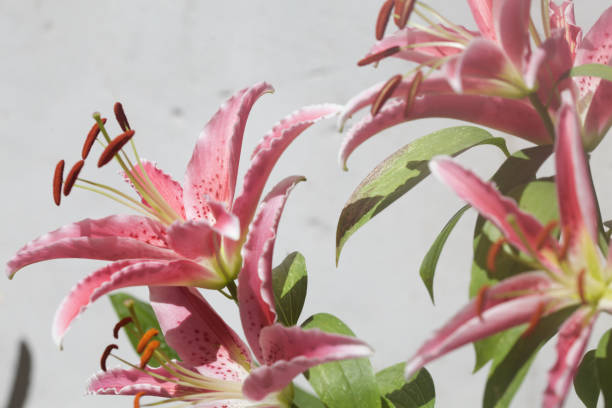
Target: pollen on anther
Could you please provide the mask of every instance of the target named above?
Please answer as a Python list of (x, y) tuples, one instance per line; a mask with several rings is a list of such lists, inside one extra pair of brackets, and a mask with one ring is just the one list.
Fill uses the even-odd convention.
[(133, 130), (129, 130), (114, 138), (106, 147), (100, 156), (98, 162), (98, 168), (103, 166), (112, 160), (112, 159), (134, 135), (135, 131)]
[(482, 312), (484, 311), (484, 308), (486, 304), (488, 291), (489, 289), (489, 285), (483, 285), (479, 290), (476, 296), (475, 303), (475, 309), (476, 313), (481, 320), (483, 320)]
[[(85, 160), (88, 156), (95, 141), (100, 132), (100, 128), (97, 122), (96, 122), (89, 131), (85, 141), (82, 148), (82, 159)], [(101, 120), (104, 125), (108, 119), (102, 118)]]
[(55, 204), (59, 206), (61, 202), (61, 196), (63, 180), (63, 173), (65, 164), (65, 160), (60, 160), (57, 164), (55, 168), (53, 180), (53, 196)]
[(116, 102), (114, 106), (114, 113), (118, 123), (121, 128), (124, 132), (128, 131), (130, 128), (129, 124), (121, 103), (120, 102)]
[(382, 6), (380, 10), (377, 18), (375, 35), (377, 40), (381, 40), (384, 36), (385, 31), (388, 24), (388, 21), (394, 5), (394, 0), (387, 0)]
[(495, 266), (495, 262), (499, 253), (499, 252), (502, 247), (506, 242), (506, 238), (500, 238), (490, 247), (487, 256), (487, 268), (492, 272), (494, 272), (496, 268)]
[(151, 358), (152, 358), (153, 354), (160, 345), (160, 342), (157, 340), (151, 340), (153, 341), (149, 342), (144, 350), (141, 355), (140, 364), (140, 368), (143, 369), (147, 364)]
[(100, 365), (101, 369), (105, 372), (107, 371), (106, 362), (109, 356), (113, 349), (118, 349), (118, 346), (115, 344), (109, 344), (105, 349), (101, 357), (100, 361)]
[(138, 353), (144, 352), (143, 351), (151, 339), (159, 333), (158, 329), (152, 328), (148, 330), (147, 330), (142, 337), (139, 342), (136, 349)]
[(114, 338), (118, 339), (119, 334), (119, 330), (134, 320), (130, 317), (126, 317), (122, 319), (114, 326), (113, 330), (113, 334)]
[(385, 58), (393, 55), (399, 52), (402, 49), (398, 46), (394, 46), (389, 48), (373, 54), (369, 55), (358, 61), (357, 66), (363, 66), (368, 65), (372, 63), (377, 62)]
[(145, 395), (145, 392), (141, 391), (136, 394), (134, 398), (134, 402), (133, 407), (136, 408), (140, 408), (140, 401), (141, 397)]
[(400, 83), (402, 79), (402, 75), (399, 74), (392, 77), (383, 85), (376, 98), (374, 102), (371, 106), (371, 115), (374, 116), (378, 113), (387, 100), (392, 97), (393, 93)]
[(84, 160), (80, 160), (73, 165), (66, 178), (64, 183), (63, 192), (64, 196), (68, 196), (77, 179), (80, 172), (84, 164)]

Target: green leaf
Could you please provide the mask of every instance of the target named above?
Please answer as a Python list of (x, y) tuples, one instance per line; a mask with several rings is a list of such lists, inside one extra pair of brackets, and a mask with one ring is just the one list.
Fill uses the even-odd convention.
[(307, 274), (305, 260), (302, 254), (298, 252), (293, 252), (287, 256), (283, 262), (272, 270), (272, 286), (274, 295), (275, 307), (279, 321), (286, 326), (292, 326), (296, 325), (304, 304), (307, 290)]
[(430, 174), (428, 166), (429, 160), (438, 155), (457, 155), (477, 145), (490, 144), (497, 146), (509, 156), (504, 139), (494, 137), (486, 130), (470, 126), (460, 126), (442, 130), (425, 136), (405, 146), (379, 164), (361, 183), (352, 194), (342, 210), (337, 227), (336, 242), (336, 261), (338, 261), (342, 248), (350, 236), (373, 217), (415, 186)]
[[(329, 408), (377, 408), (381, 407), (381, 401), (374, 373), (369, 359), (364, 358), (332, 362), (319, 365), (308, 370), (305, 375), (323, 403)], [(303, 323), (303, 328), (317, 328), (326, 332), (354, 336), (354, 333), (340, 320), (331, 314), (321, 313), (312, 316)]]
[(292, 408), (326, 408), (324, 404), (317, 398), (294, 384), (294, 394), (292, 404)]
[(576, 308), (570, 307), (556, 312), (541, 319), (531, 333), (526, 336), (521, 336), (527, 325), (522, 325), (508, 331), (515, 340), (511, 347), (506, 352), (502, 351), (494, 357), (493, 362), (486, 385), (482, 408), (505, 408), (509, 406), (516, 392), (520, 386), (537, 352), (557, 331), (560, 326)]
[[(131, 316), (129, 310), (126, 306), (125, 301), (133, 301), (134, 311), (143, 332), (151, 328), (157, 329), (159, 333), (155, 338), (160, 341), (159, 350), (169, 357), (174, 359), (178, 359), (176, 352), (168, 345), (163, 337), (159, 324), (152, 308), (148, 303), (140, 300), (126, 293), (119, 292), (109, 296), (112, 305), (120, 320)], [(141, 336), (133, 323), (123, 326), (134, 349), (136, 348)], [(157, 367), (161, 364), (153, 357), (148, 364), (154, 367)]]
[(405, 380), (404, 373), (405, 363), (400, 363), (382, 370), (376, 374), (376, 379), (383, 403), (383, 408), (433, 408), (435, 404), (435, 389), (433, 380), (427, 370), (423, 368), (412, 377), (409, 382)]
[(569, 76), (575, 77), (576, 76), (592, 76), (601, 78), (612, 82), (612, 66), (602, 64), (594, 63), (586, 64), (574, 67), (569, 71)]
[(424, 258), (420, 266), (420, 276), (427, 289), (433, 304), (434, 302), (433, 283), (436, 267), (443, 248), (450, 234), (461, 217), (470, 207), (470, 205), (465, 205), (453, 215), (436, 238)]
[(600, 391), (598, 375), (596, 363), (596, 350), (589, 350), (584, 356), (579, 366), (573, 381), (575, 391), (579, 398), (584, 403), (586, 408), (596, 408), (599, 397)]
[(612, 344), (611, 337), (612, 329), (606, 332), (601, 338), (597, 347), (595, 355), (595, 364), (596, 364), (600, 388), (603, 394), (604, 402), (604, 406), (608, 407), (612, 406)]

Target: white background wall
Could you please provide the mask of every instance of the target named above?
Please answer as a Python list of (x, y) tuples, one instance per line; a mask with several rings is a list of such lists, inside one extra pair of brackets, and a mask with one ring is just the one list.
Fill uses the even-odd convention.
[[(4, 263), (24, 243), (42, 233), (74, 220), (127, 211), (91, 193), (76, 190), (58, 209), (51, 201), (51, 177), (56, 162), (63, 157), (69, 165), (77, 159), (94, 110), (110, 115), (114, 101), (121, 100), (135, 129), (140, 152), (180, 180), (200, 128), (234, 90), (265, 79), (273, 84), (278, 92), (264, 97), (254, 107), (246, 131), (241, 175), (254, 145), (273, 123), (299, 106), (327, 101), (341, 103), (364, 87), (408, 68), (402, 63), (385, 63), (380, 69), (358, 68), (355, 63), (373, 42), (374, 24), (380, 1), (323, 1), (239, 0), (224, 2), (185, 0), (165, 1), (82, 1), (0, 0), (0, 170), (2, 209), (0, 213), (0, 258)], [(315, 126), (294, 142), (271, 176), (270, 186), (289, 174), (304, 174), (309, 180), (295, 189), (282, 220), (275, 256), (277, 262), (294, 249), (305, 253), (309, 272), (309, 294), (303, 317), (324, 310), (338, 315), (378, 351), (373, 360), (376, 369), (404, 360), (466, 300), (474, 213), (469, 213), (459, 224), (442, 258), (436, 279), (437, 306), (433, 307), (418, 277), (419, 262), (437, 233), (461, 203), (434, 179), (423, 183), (352, 237), (344, 249), (338, 269), (334, 264), (335, 227), (340, 210), (355, 186), (379, 161), (414, 138), (455, 123), (447, 120), (427, 120), (405, 125), (384, 133), (360, 148), (349, 161), (350, 172), (342, 173), (335, 160), (341, 138), (332, 120)], [(94, 304), (66, 337), (64, 352), (57, 350), (50, 337), (50, 321), (59, 302), (75, 282), (100, 264), (92, 261), (61, 260), (29, 266), (10, 281), (0, 278), (0, 404), (4, 403), (10, 386), (19, 338), (27, 340), (33, 351), (33, 377), (27, 407), (75, 407), (132, 406), (130, 398), (83, 396), (85, 379), (98, 369), (99, 354), (112, 339), (111, 331), (116, 319), (106, 298)], [(429, 366), (435, 380), (439, 407), (479, 406), (487, 369), (471, 376), (474, 357), (469, 346)], [(547, 371), (555, 360), (549, 344), (535, 363), (513, 406), (523, 407), (539, 406)], [(606, 220), (612, 203), (610, 140), (605, 140), (593, 156), (595, 178)], [(486, 178), (503, 159), (493, 147), (481, 147), (462, 158)], [(429, 2), (454, 20), (475, 28), (464, 1), (433, 0)], [(577, 1), (578, 24), (589, 28), (608, 0)], [(100, 171), (89, 161), (82, 175), (120, 187), (122, 182), (111, 166)], [(217, 295), (210, 298), (236, 330), (240, 327), (235, 307)], [(593, 344), (611, 323), (606, 316), (598, 324)], [(136, 360), (127, 343), (122, 342), (121, 355)], [(521, 141), (510, 140), (511, 148), (525, 146)], [(574, 396), (566, 406), (578, 406)]]

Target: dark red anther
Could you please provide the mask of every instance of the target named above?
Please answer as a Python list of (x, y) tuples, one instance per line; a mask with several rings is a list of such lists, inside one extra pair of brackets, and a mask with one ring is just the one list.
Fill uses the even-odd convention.
[(131, 317), (126, 317), (122, 319), (114, 326), (113, 330), (113, 334), (114, 338), (118, 339), (119, 334), (119, 330), (125, 326), (133, 321)]
[(475, 303), (475, 310), (480, 319), (483, 320), (482, 313), (483, 312), (486, 305), (487, 298), (489, 287), (489, 285), (483, 285), (479, 290), (476, 296)]
[(394, 46), (389, 48), (388, 48), (379, 52), (369, 55), (360, 60), (357, 64), (359, 66), (363, 66), (371, 64), (393, 55), (397, 53), (402, 49), (398, 46)]
[(535, 249), (540, 250), (546, 242), (546, 240), (550, 238), (550, 234), (558, 224), (558, 222), (554, 220), (544, 226), (540, 231), (536, 237), (535, 244)]
[(100, 364), (101, 369), (105, 372), (107, 371), (106, 362), (109, 356), (113, 349), (118, 349), (118, 346), (115, 344), (109, 344), (105, 349), (101, 357)]
[(67, 176), (65, 180), (64, 185), (63, 192), (64, 196), (68, 196), (77, 179), (80, 172), (84, 164), (84, 160), (80, 160), (74, 164)]
[(405, 100), (404, 117), (407, 118), (411, 111), (414, 104), (414, 101), (420, 89), (421, 84), (423, 80), (423, 75), (422, 71), (417, 71), (413, 78), (408, 92), (405, 97), (404, 102)]
[(385, 31), (394, 5), (394, 0), (387, 0), (382, 6), (380, 10), (377, 18), (375, 35), (377, 40), (381, 40), (384, 36)]
[(55, 168), (53, 180), (53, 198), (56, 205), (59, 206), (61, 201), (61, 196), (63, 180), (63, 173), (65, 164), (65, 160), (60, 160), (57, 164)]
[(395, 13), (397, 16), (395, 20), (397, 26), (401, 29), (405, 28), (416, 3), (416, 0), (399, 0), (395, 2)]
[(494, 243), (493, 243), (489, 249), (487, 256), (487, 268), (492, 272), (496, 271), (495, 270), (495, 262), (498, 254), (503, 245), (507, 242), (505, 238), (500, 238)]
[[(100, 130), (98, 123), (95, 123), (90, 130), (87, 136), (82, 149), (82, 159), (85, 160), (90, 152), (93, 145), (99, 134)], [(101, 120), (104, 125), (108, 119), (102, 118)]]
[(112, 159), (135, 134), (135, 130), (129, 130), (114, 138), (104, 150), (100, 156), (98, 162), (98, 168), (103, 166), (112, 160)]
[(129, 124), (124, 111), (121, 103), (120, 102), (116, 102), (114, 106), (114, 112), (116, 119), (119, 124), (119, 125), (124, 132), (128, 131), (130, 128)]
[(522, 334), (521, 337), (527, 337), (533, 332), (540, 320), (544, 313), (545, 305), (543, 302), (539, 304), (536, 310), (533, 315), (532, 315), (527, 328)]
[(403, 77), (398, 74), (389, 79), (382, 87), (377, 96), (374, 102), (371, 106), (371, 113), (374, 117), (380, 110), (387, 100), (392, 97), (393, 93), (396, 89), (400, 83)]

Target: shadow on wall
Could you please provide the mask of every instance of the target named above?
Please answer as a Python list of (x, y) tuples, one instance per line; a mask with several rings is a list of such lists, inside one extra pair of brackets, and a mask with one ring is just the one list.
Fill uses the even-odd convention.
[(25, 341), (21, 339), (19, 347), (19, 353), (15, 369), (15, 374), (13, 383), (5, 408), (21, 408), (25, 407), (25, 403), (30, 385), (31, 381), (32, 361), (32, 356), (29, 347)]

